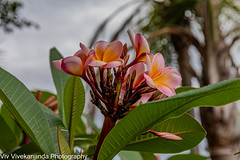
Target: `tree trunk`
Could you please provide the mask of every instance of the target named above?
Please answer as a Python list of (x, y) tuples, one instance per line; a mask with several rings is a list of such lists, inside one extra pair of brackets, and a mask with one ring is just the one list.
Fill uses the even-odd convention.
[[(210, 153), (212, 160), (234, 160), (234, 154), (239, 150), (237, 143), (239, 143), (238, 138), (239, 138), (237, 120), (237, 112), (236, 103), (234, 103), (221, 107), (212, 108), (204, 107), (200, 108), (201, 119), (203, 126), (207, 131), (208, 149)], [(208, 0), (203, 0), (203, 6), (204, 10), (203, 12), (203, 16), (205, 19), (204, 24), (205, 46), (205, 52), (202, 63), (203, 69), (202, 73), (203, 81), (203, 85), (207, 85), (231, 78), (229, 73), (231, 69), (227, 64), (227, 59), (225, 58), (226, 52), (224, 48), (226, 47), (224, 40), (220, 36), (218, 22), (218, 4)]]
[[(204, 107), (200, 108), (201, 119), (203, 126), (207, 131), (208, 149), (210, 153), (212, 160), (234, 160), (234, 154), (239, 150), (237, 143), (239, 143), (238, 138), (239, 137), (237, 120), (238, 112), (236, 107), (236, 103), (232, 103), (222, 107), (211, 108), (209, 107)], [(207, 66), (204, 73), (206, 73), (204, 83), (203, 85), (207, 85), (210, 84), (215, 83), (222, 80), (228, 79), (229, 75), (229, 71), (230, 69), (225, 66), (226, 58), (224, 61), (220, 60), (222, 56), (217, 56), (213, 50), (209, 50), (207, 52), (210, 56), (204, 60), (203, 65)], [(217, 52), (217, 48), (213, 49)], [(222, 55), (225, 53), (221, 53)]]

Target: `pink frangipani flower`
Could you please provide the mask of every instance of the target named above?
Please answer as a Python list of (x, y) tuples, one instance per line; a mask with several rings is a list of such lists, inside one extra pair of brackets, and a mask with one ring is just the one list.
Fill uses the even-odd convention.
[(120, 58), (121, 55), (123, 50), (123, 46), (121, 42), (119, 41), (115, 41), (111, 43), (110, 44), (104, 41), (97, 41), (94, 48), (96, 52), (96, 53), (92, 60), (89, 64), (89, 66), (95, 67), (110, 68), (118, 67), (122, 65), (123, 65), (124, 60)]
[(153, 57), (152, 62), (150, 59), (148, 55), (147, 54), (146, 61), (148, 69), (148, 72), (144, 73), (144, 76), (148, 85), (152, 88), (156, 88), (157, 89), (164, 94), (168, 96), (172, 96), (176, 94), (175, 92), (175, 88), (179, 85), (182, 79), (180, 74), (176, 71), (172, 69), (170, 68), (172, 67), (165, 67), (165, 62), (163, 57), (162, 54), (158, 53)]
[(135, 51), (136, 55), (135, 57), (136, 61), (141, 62), (139, 61), (145, 62), (146, 60), (146, 54), (150, 56), (151, 59), (152, 57), (152, 55), (150, 53), (150, 48), (148, 43), (146, 39), (139, 33), (137, 33), (134, 37), (134, 32), (132, 30), (128, 30), (128, 34)]
[(95, 51), (93, 50), (91, 50), (84, 45), (80, 43), (80, 50), (76, 52), (74, 56), (69, 56), (65, 58), (58, 60), (52, 61), (53, 66), (58, 69), (69, 74), (77, 76), (83, 76), (86, 72), (87, 66), (90, 62), (95, 53)]

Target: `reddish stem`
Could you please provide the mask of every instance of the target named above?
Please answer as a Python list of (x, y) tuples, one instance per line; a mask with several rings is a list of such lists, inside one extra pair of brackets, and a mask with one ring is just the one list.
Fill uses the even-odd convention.
[(116, 120), (111, 117), (108, 115), (106, 115), (104, 121), (103, 126), (101, 131), (100, 136), (96, 149), (93, 159), (93, 160), (97, 160), (98, 154), (101, 146), (105, 138), (114, 126), (115, 126)]

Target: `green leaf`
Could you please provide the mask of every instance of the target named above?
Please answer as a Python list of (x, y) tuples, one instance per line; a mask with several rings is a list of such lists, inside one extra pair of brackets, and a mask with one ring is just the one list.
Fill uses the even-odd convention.
[(46, 107), (41, 104), (37, 101), (33, 95), (20, 81), (10, 74), (1, 68), (0, 69), (0, 98), (14, 117), (18, 123), (32, 141), (38, 145), (44, 153), (49, 154), (55, 153), (58, 154), (59, 152), (58, 146), (55, 140), (57, 138), (56, 135), (57, 130), (56, 123), (61, 124), (61, 120), (56, 116), (50, 116), (54, 113)]
[(68, 81), (65, 88), (64, 93), (64, 97), (63, 95), (64, 101), (64, 110), (66, 126), (69, 131), (70, 138), (70, 147), (72, 150), (73, 146), (76, 129), (79, 124), (79, 119), (81, 119), (81, 115), (82, 115), (85, 103), (85, 94), (84, 87), (81, 81), (80, 77), (72, 76), (71, 76)]
[(209, 157), (205, 157), (197, 154), (189, 153), (191, 154), (183, 154), (175, 155), (169, 158), (168, 160), (207, 160), (208, 158)]
[(140, 152), (141, 156), (143, 160), (157, 160), (156, 156), (152, 153), (146, 152)]
[(52, 65), (52, 61), (61, 59), (63, 58), (61, 54), (60, 54), (56, 48), (52, 48), (50, 51), (50, 63), (52, 76), (57, 92), (58, 100), (59, 112), (59, 116), (62, 120), (65, 126), (66, 126), (64, 114), (63, 99), (64, 89), (67, 82), (70, 76), (70, 75), (63, 72), (57, 69)]
[(120, 151), (118, 155), (121, 159), (122, 160), (156, 160), (156, 158), (153, 153), (142, 152), (130, 151), (121, 151), (121, 153)]
[(129, 151), (122, 151), (118, 154), (121, 159), (122, 160), (143, 160), (141, 154), (139, 152)]
[(58, 127), (60, 126), (57, 126), (58, 140), (59, 148), (61, 155), (71, 155), (71, 151), (69, 146), (64, 136), (62, 130)]
[(84, 151), (82, 154), (84, 155), (93, 156), (95, 152), (96, 148), (96, 145), (91, 145), (85, 150)]
[(93, 120), (90, 119), (88, 115), (84, 114), (83, 113), (83, 117), (87, 120), (87, 122), (97, 134), (98, 133), (101, 131), (96, 125), (93, 121)]
[(109, 160), (111, 159), (132, 140), (141, 133), (146, 131), (151, 128), (156, 124), (164, 121), (172, 117), (177, 117), (181, 115), (190, 109), (195, 107), (202, 106), (219, 106), (227, 104), (235, 101), (240, 99), (239, 90), (240, 92), (240, 79), (234, 79), (230, 80), (221, 82), (198, 89), (188, 91), (178, 94), (175, 96), (157, 101), (148, 103), (142, 105), (137, 107), (121, 120), (116, 125), (110, 132), (105, 139), (99, 152), (98, 160)]
[(18, 138), (14, 133), (2, 117), (2, 115), (0, 115), (0, 131), (1, 129), (0, 134), (0, 149), (4, 152), (8, 150), (12, 149), (18, 146), (19, 144)]
[(122, 149), (126, 150), (139, 151), (157, 153), (176, 153), (184, 151), (190, 149), (194, 147), (202, 141), (206, 135), (205, 131), (202, 127), (197, 120), (196, 120), (191, 116), (186, 113), (178, 117), (171, 118), (156, 125), (152, 128), (150, 129), (156, 131), (163, 132), (167, 132), (175, 134), (183, 138), (183, 140), (179, 141), (173, 141), (160, 138), (154, 135), (149, 133), (145, 135), (139, 135), (132, 141), (126, 146)]
[(79, 125), (77, 125), (76, 131), (76, 135), (74, 136), (79, 136), (87, 133), (86, 132), (87, 129), (82, 119), (82, 118), (83, 117), (79, 118)]
[(25, 154), (26, 155), (41, 154), (42, 154), (42, 152), (39, 147), (35, 144), (31, 142), (31, 143), (21, 146), (19, 146), (11, 150), (4, 153), (5, 154), (9, 155), (12, 154), (12, 155), (14, 154), (21, 155)]
[(69, 138), (69, 134), (68, 130), (64, 129), (64, 126), (60, 118), (51, 110), (45, 106), (42, 107), (44, 108), (42, 108), (46, 116), (49, 123), (51, 129), (51, 133), (54, 141), (55, 147), (56, 149), (57, 147), (57, 153), (60, 153), (59, 150), (58, 142), (57, 127), (58, 126), (62, 128), (62, 131), (67, 141), (69, 142), (68, 136)]
[[(14, 119), (14, 118), (8, 110), (4, 104), (1, 107), (1, 111), (0, 109), (1, 115), (2, 117), (5, 122), (11, 130), (11, 131), (14, 135), (17, 143), (18, 145), (22, 142), (23, 138), (22, 130), (21, 129)], [(1, 125), (0, 128), (2, 128)]]
[(240, 154), (240, 152), (236, 152), (236, 153), (233, 154), (236, 155)]
[(188, 91), (196, 89), (198, 89), (193, 87), (187, 86), (183, 86), (185, 87), (180, 87), (176, 89), (176, 94), (177, 94)]
[(89, 138), (75, 138), (74, 141), (74, 145), (77, 146), (85, 145), (90, 144), (97, 144), (97, 141), (95, 139)]

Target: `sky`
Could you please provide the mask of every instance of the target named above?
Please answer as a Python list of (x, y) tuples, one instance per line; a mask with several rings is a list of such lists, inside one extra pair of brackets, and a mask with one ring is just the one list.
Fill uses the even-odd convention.
[[(79, 49), (79, 42), (88, 45), (93, 34), (102, 21), (112, 13), (120, 6), (130, 1), (130, 0), (117, 1), (109, 0), (87, 0), (89, 1), (81, 0), (73, 0), (69, 1), (63, 0), (21, 0), (24, 6), (21, 10), (20, 15), (39, 24), (40, 28), (39, 29), (31, 28), (27, 28), (19, 30), (17, 28), (12, 34), (4, 34), (0, 39), (0, 49), (1, 53), (0, 60), (0, 66), (15, 76), (25, 84), (30, 90), (38, 89), (56, 92), (52, 81), (49, 63), (49, 51), (52, 47), (56, 47), (64, 57), (72, 55)], [(116, 18), (107, 29), (106, 33), (99, 38), (102, 40), (106, 40), (107, 36), (112, 33), (120, 24), (121, 20), (125, 19), (135, 6), (131, 7)], [(126, 32), (126, 41), (129, 41)]]

